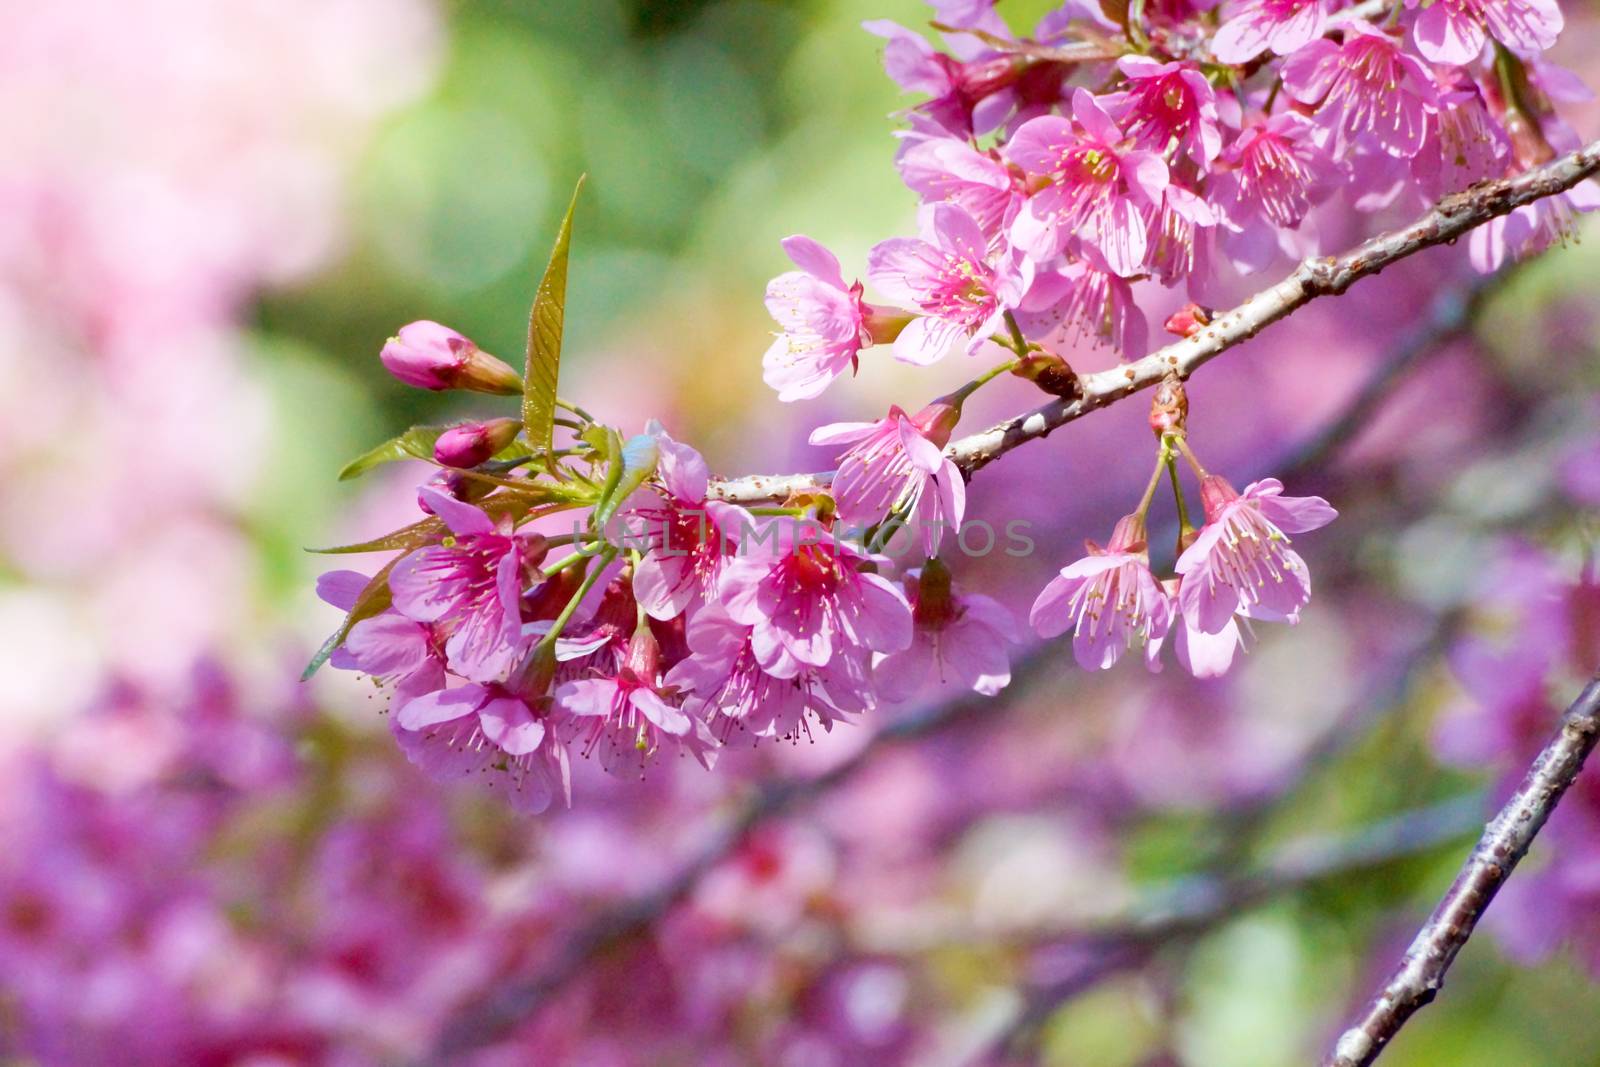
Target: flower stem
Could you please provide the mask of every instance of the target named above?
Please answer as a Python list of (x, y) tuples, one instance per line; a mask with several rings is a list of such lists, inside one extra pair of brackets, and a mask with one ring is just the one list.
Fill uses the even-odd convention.
[(1195, 528), (1192, 523), (1189, 515), (1185, 497), (1178, 474), (1176, 460), (1172, 454), (1168, 453), (1165, 465), (1171, 481), (1180, 528), (1180, 545)]
[(1020, 358), (1006, 361), (991, 368), (951, 393), (950, 397), (958, 403), (966, 400), (973, 392), (994, 379), (1016, 368), (1020, 362)]
[(550, 630), (538, 643), (552, 649), (563, 629), (600, 577), (617, 555), (618, 549), (613, 546), (609, 546), (601, 551), (598, 564), (586, 574), (582, 582), (554, 622)]
[(1185, 436), (1174, 434), (1169, 436), (1177, 450), (1181, 453), (1199, 478), (1203, 480), (1209, 476), (1208, 472), (1200, 462), (1188, 444)]
[(1011, 341), (1011, 346), (1019, 357), (1026, 356), (1028, 349), (1028, 344), (1019, 325), (1012, 311), (1008, 310), (1004, 312), (1004, 319), (1008, 329)]
[(1163, 441), (1151, 478), (1135, 512), (1141, 519), (1146, 516), (1150, 508), (1163, 471), (1171, 463), (1171, 452), (1165, 441)]

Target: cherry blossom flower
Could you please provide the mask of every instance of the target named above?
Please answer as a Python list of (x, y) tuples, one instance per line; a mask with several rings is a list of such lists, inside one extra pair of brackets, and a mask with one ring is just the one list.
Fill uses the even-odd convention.
[(451, 671), (474, 681), (496, 681), (511, 667), (521, 636), (520, 604), (524, 575), (544, 558), (544, 539), (537, 534), (513, 532), (509, 519), (498, 523), (479, 508), (425, 487), (421, 492), (454, 535), (447, 543), (416, 550), (401, 559), (390, 574), (389, 581), (396, 612), (418, 623), (440, 624), (449, 631), (445, 649)]
[(1221, 63), (1246, 64), (1267, 49), (1278, 55), (1288, 55), (1323, 35), (1333, 4), (1328, 0), (1240, 0), (1223, 7), (1224, 20), (1211, 41), (1211, 52)]
[(1404, 159), (1414, 157), (1423, 146), (1429, 113), (1438, 107), (1437, 87), (1417, 59), (1404, 53), (1396, 39), (1364, 21), (1353, 19), (1342, 24), (1343, 44), (1324, 39), (1314, 40), (1295, 51), (1282, 65), (1284, 92), (1301, 103), (1318, 105), (1316, 121), (1333, 135), (1339, 150), (1367, 137), (1385, 154)]
[(566, 749), (554, 735), (549, 699), (532, 700), (502, 685), (473, 683), (420, 696), (400, 708), (396, 720), (408, 758), (439, 780), (478, 779), (493, 789), (499, 780), (515, 808), (532, 813), (543, 812), (557, 796), (570, 806), (570, 770)]
[(1222, 226), (1222, 247), (1239, 271), (1247, 273), (1262, 269), (1283, 249), (1284, 232), (1298, 228), (1311, 208), (1335, 189), (1340, 169), (1315, 139), (1316, 128), (1308, 118), (1287, 110), (1246, 128), (1223, 152), (1209, 188)]
[(1009, 56), (987, 52), (966, 62), (935, 50), (925, 38), (890, 20), (871, 20), (861, 24), (865, 30), (886, 40), (883, 60), (886, 73), (904, 91), (925, 94), (930, 98), (912, 109), (912, 117), (923, 116), (949, 136), (964, 138), (988, 132), (998, 126), (1011, 110), (1010, 101), (1001, 101), (1001, 106), (985, 107), (986, 102), (999, 97), (1022, 77), (1028, 66)]
[(1472, 230), (1468, 237), (1469, 257), (1475, 269), (1487, 275), (1507, 262), (1540, 252), (1571, 237), (1575, 229), (1577, 215), (1600, 209), (1600, 191), (1590, 182), (1584, 182), (1565, 192), (1524, 205), (1505, 215), (1495, 218)]
[(837, 257), (817, 242), (797, 234), (781, 242), (785, 251), (800, 270), (783, 273), (769, 283), (766, 294), (766, 308), (783, 329), (763, 357), (764, 381), (785, 401), (815, 398), (839, 375), (856, 367), (860, 351), (873, 343), (859, 282), (846, 286)]
[(901, 508), (921, 541), (925, 556), (936, 555), (945, 530), (959, 528), (965, 509), (965, 483), (959, 468), (941, 452), (960, 416), (959, 405), (937, 400), (912, 417), (894, 405), (886, 418), (870, 423), (836, 423), (817, 428), (810, 436), (811, 445), (852, 445), (841, 457), (830, 488), (840, 519), (867, 527), (879, 523), (895, 508)]
[(1553, 46), (1563, 27), (1564, 19), (1559, 6), (1552, 0), (1436, 0), (1425, 4), (1420, 0), (1406, 0), (1406, 8), (1421, 8), (1412, 25), (1412, 37), (1420, 54), (1431, 62), (1452, 65), (1466, 65), (1477, 61), (1491, 37), (1514, 51), (1532, 53), (1542, 51)]
[(986, 696), (993, 696), (1010, 684), (1009, 645), (1020, 641), (1013, 615), (997, 601), (984, 595), (954, 593), (948, 568), (933, 559), (924, 568), (907, 573), (904, 589), (912, 603), (915, 628), (912, 644), (902, 651), (876, 657), (872, 673), (880, 698), (903, 702), (929, 681), (943, 685), (951, 681)]
[(1175, 567), (1182, 580), (1177, 598), (1186, 620), (1201, 634), (1222, 634), (1237, 613), (1251, 619), (1294, 623), (1311, 595), (1310, 574), (1302, 558), (1290, 548), (1287, 534), (1306, 532), (1326, 526), (1338, 513), (1319, 497), (1283, 497), (1281, 482), (1268, 478), (1249, 484), (1241, 494), (1219, 476), (1211, 475), (1204, 479), (1201, 490), (1207, 522), (1192, 545), (1179, 558)]
[(836, 657), (898, 651), (910, 644), (912, 627), (910, 607), (901, 590), (882, 577), (864, 570), (869, 557), (853, 544), (834, 538), (806, 521), (777, 516), (743, 539), (739, 554), (726, 564), (719, 579), (719, 600), (733, 621), (752, 627), (751, 643), (763, 669), (776, 672), (788, 657), (801, 666), (823, 667)]
[(675, 440), (658, 425), (651, 427), (658, 444), (658, 478), (663, 492), (660, 506), (643, 506), (633, 512), (646, 523), (652, 543), (633, 571), (633, 593), (650, 617), (666, 621), (707, 601), (715, 592), (717, 577), (742, 524), (749, 520), (746, 511), (724, 502), (708, 499), (709, 470), (701, 454), (692, 447)]
[(1119, 521), (1106, 548), (1089, 543), (1089, 555), (1064, 569), (1041, 590), (1029, 614), (1032, 627), (1043, 638), (1055, 637), (1070, 629), (1074, 632), (1073, 649), (1076, 660), (1085, 669), (1108, 669), (1127, 651), (1142, 643), (1149, 669), (1159, 672), (1159, 652), (1171, 622), (1170, 602), (1149, 568), (1143, 518), (1132, 514)]
[(716, 741), (703, 721), (682, 711), (674, 691), (661, 681), (661, 648), (647, 626), (640, 626), (632, 635), (624, 662), (615, 675), (583, 678), (563, 683), (553, 694), (555, 702), (571, 716), (574, 735), (582, 739), (585, 756), (600, 747), (602, 766), (613, 771), (632, 758), (640, 767), (664, 745), (683, 749), (709, 768), (712, 764)]
[(1057, 337), (1070, 344), (1085, 340), (1097, 347), (1109, 343), (1123, 361), (1142, 357), (1149, 347), (1149, 326), (1136, 302), (1127, 280), (1084, 261), (1070, 263), (1059, 270), (1040, 272), (1015, 314), (1019, 324), (1027, 338), (1045, 340)]
[(1127, 137), (1088, 90), (1077, 89), (1072, 98), (1073, 121), (1055, 115), (1031, 119), (1018, 129), (1005, 148), (1005, 157), (1031, 175), (1049, 179), (1049, 184), (1031, 196), (1011, 227), (1011, 240), (1029, 256), (1042, 262), (1082, 244), (1097, 251), (1111, 271), (1127, 278), (1144, 270), (1147, 246), (1147, 213), (1157, 205), (1168, 180), (1167, 167), (1158, 154), (1122, 147)]
[(504, 362), (482, 351), (467, 337), (435, 322), (422, 320), (407, 325), (385, 344), (380, 354), (381, 363), (398, 379), (413, 387), (435, 391), (462, 389), (493, 394), (520, 395), (523, 385), (520, 376)]
[(940, 360), (963, 337), (968, 354), (975, 353), (1003, 324), (1004, 313), (1015, 306), (1027, 288), (1032, 267), (1018, 265), (1008, 251), (990, 257), (986, 235), (967, 211), (955, 203), (936, 203), (923, 210), (923, 239), (897, 238), (878, 243), (868, 256), (868, 276), (877, 288), (892, 298), (913, 305), (922, 313), (902, 330), (893, 345), (896, 359), (923, 366)]
[(1161, 583), (1171, 605), (1172, 625), (1169, 630), (1175, 655), (1181, 667), (1195, 677), (1202, 679), (1220, 677), (1229, 671), (1239, 649), (1243, 647), (1243, 635), (1235, 619), (1230, 618), (1221, 630), (1213, 634), (1198, 629), (1180, 607), (1182, 578), (1173, 578)]
[(1025, 191), (1018, 176), (992, 153), (980, 152), (965, 142), (946, 137), (935, 137), (914, 142), (896, 160), (904, 183), (926, 202), (948, 201), (959, 205), (971, 215), (992, 246), (1004, 235), (1025, 198)]
[(1125, 88), (1101, 99), (1102, 106), (1138, 148), (1164, 154), (1170, 146), (1187, 153), (1198, 166), (1206, 167), (1217, 157), (1222, 147), (1216, 96), (1204, 74), (1189, 62), (1160, 63), (1148, 57), (1131, 55), (1120, 58), (1116, 65), (1125, 78)]
[(1512, 154), (1505, 131), (1494, 119), (1477, 87), (1467, 82), (1457, 88), (1441, 91), (1440, 107), (1430, 118), (1424, 149), (1411, 162), (1411, 171), (1422, 190), (1434, 199), (1463, 190), (1479, 181), (1503, 174)]
[(719, 603), (712, 602), (689, 621), (686, 636), (691, 655), (674, 666), (664, 679), (667, 685), (686, 691), (684, 710), (696, 718), (713, 724), (712, 730), (725, 742), (733, 729), (747, 730), (754, 737), (794, 740), (810, 734), (813, 722), (825, 730), (870, 706), (873, 699), (871, 677), (863, 657), (852, 652), (836, 655), (823, 667), (804, 664), (780, 648), (761, 656), (756, 652), (752, 627), (735, 621)]

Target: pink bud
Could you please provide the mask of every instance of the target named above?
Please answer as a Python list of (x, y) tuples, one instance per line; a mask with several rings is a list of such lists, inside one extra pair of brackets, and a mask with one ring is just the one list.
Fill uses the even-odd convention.
[(432, 321), (422, 320), (407, 325), (385, 344), (380, 354), (382, 363), (396, 378), (414, 387), (435, 391), (459, 389), (502, 395), (516, 395), (522, 392), (522, 379), (509, 365), (481, 350), (464, 335)]
[(1191, 301), (1169, 317), (1165, 322), (1164, 327), (1169, 333), (1182, 338), (1190, 338), (1212, 322), (1213, 311)]
[(435, 442), (434, 460), (444, 466), (464, 469), (478, 466), (512, 443), (521, 428), (520, 421), (510, 418), (499, 418), (480, 423), (469, 423), (446, 430)]

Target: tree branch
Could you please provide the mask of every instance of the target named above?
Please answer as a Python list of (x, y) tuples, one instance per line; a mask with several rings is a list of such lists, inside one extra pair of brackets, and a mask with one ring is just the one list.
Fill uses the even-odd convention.
[[(1477, 226), (1538, 200), (1562, 193), (1600, 170), (1599, 140), (1542, 167), (1508, 179), (1485, 182), (1443, 199), (1421, 218), (1406, 227), (1374, 237), (1343, 256), (1307, 259), (1283, 280), (1219, 316), (1198, 333), (1126, 365), (1079, 376), (1080, 394), (1072, 400), (1056, 400), (951, 443), (944, 452), (969, 476), (1012, 449), (1045, 436), (1057, 428), (1154, 385), (1172, 373), (1186, 379), (1207, 362), (1318, 297), (1341, 294), (1355, 282), (1424, 249), (1454, 241)], [(723, 500), (747, 503), (786, 498), (792, 493), (827, 486), (832, 473), (756, 475), (714, 482), (710, 492)]]
[(1490, 903), (1525, 854), (1575, 778), (1600, 737), (1600, 676), (1595, 677), (1566, 711), (1558, 731), (1537, 756), (1518, 789), (1489, 824), (1451, 886), (1365, 1012), (1339, 1037), (1325, 1067), (1365, 1067), (1373, 1062), (1412, 1015), (1435, 998), (1447, 972)]

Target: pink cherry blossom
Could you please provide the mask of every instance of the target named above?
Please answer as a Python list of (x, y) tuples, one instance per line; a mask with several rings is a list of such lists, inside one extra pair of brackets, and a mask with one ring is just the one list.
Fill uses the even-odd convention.
[(794, 740), (811, 734), (812, 723), (831, 731), (832, 725), (868, 708), (873, 700), (871, 679), (862, 656), (850, 654), (836, 655), (823, 667), (804, 664), (780, 649), (775, 655), (759, 656), (754, 646), (753, 627), (736, 622), (720, 604), (713, 602), (689, 621), (686, 638), (692, 655), (675, 665), (667, 674), (665, 684), (686, 691), (685, 712), (712, 725), (713, 732), (726, 741), (732, 729), (746, 730), (754, 737)]
[(788, 401), (816, 398), (838, 375), (855, 368), (860, 351), (873, 343), (867, 324), (861, 284), (845, 285), (837, 257), (813, 239), (796, 234), (781, 242), (785, 251), (800, 270), (784, 273), (768, 283), (765, 307), (783, 329), (763, 358), (764, 381), (779, 393), (779, 400)]
[(1137, 148), (1164, 154), (1173, 144), (1179, 152), (1186, 152), (1198, 166), (1206, 167), (1222, 150), (1216, 96), (1209, 82), (1193, 64), (1184, 62), (1160, 63), (1148, 57), (1131, 55), (1120, 58), (1116, 65), (1125, 78), (1124, 89), (1102, 98), (1101, 103)]
[(965, 511), (965, 481), (958, 467), (941, 453), (959, 416), (959, 408), (947, 402), (934, 402), (913, 417), (894, 405), (886, 418), (870, 423), (837, 423), (818, 428), (810, 436), (811, 445), (852, 445), (841, 457), (830, 488), (840, 519), (866, 527), (876, 525), (898, 507), (921, 541), (925, 556), (935, 556), (946, 529), (958, 529)]
[(1212, 178), (1211, 191), (1222, 225), (1222, 248), (1238, 269), (1247, 273), (1264, 268), (1280, 250), (1283, 231), (1298, 228), (1312, 207), (1326, 197), (1335, 186), (1339, 168), (1315, 138), (1316, 128), (1308, 118), (1287, 110), (1245, 129), (1221, 155), (1219, 168)]
[(730, 618), (752, 628), (751, 643), (763, 670), (788, 673), (787, 658), (802, 666), (823, 667), (836, 657), (898, 651), (910, 644), (912, 627), (910, 607), (901, 591), (886, 579), (863, 569), (869, 560), (861, 550), (804, 521), (777, 516), (743, 537), (739, 554), (726, 565), (719, 580), (719, 598)]
[(1182, 580), (1178, 597), (1185, 619), (1201, 634), (1220, 634), (1237, 614), (1256, 620), (1294, 622), (1311, 596), (1310, 574), (1302, 558), (1290, 548), (1286, 534), (1306, 532), (1326, 526), (1338, 513), (1319, 497), (1283, 497), (1281, 482), (1271, 478), (1253, 482), (1239, 494), (1223, 479), (1212, 474), (1203, 481), (1202, 492), (1207, 522), (1192, 545), (1180, 557), (1175, 567)]
[(429, 624), (419, 623), (392, 611), (355, 623), (342, 646), (333, 652), (328, 663), (335, 668), (363, 672), (382, 684), (393, 686), (392, 706), (398, 708), (419, 696), (443, 688), (446, 683), (445, 655), (435, 628)]
[(1329, 0), (1240, 0), (1223, 6), (1224, 21), (1211, 41), (1212, 54), (1222, 63), (1243, 64), (1268, 50), (1278, 55), (1288, 55), (1322, 35), (1333, 5)]
[(1158, 209), (1149, 215), (1148, 260), (1151, 273), (1165, 285), (1171, 286), (1197, 275), (1205, 276), (1204, 257), (1209, 246), (1208, 232), (1218, 223), (1218, 217), (1209, 203), (1190, 189), (1174, 181), (1165, 188)]
[(1436, 64), (1467, 65), (1477, 61), (1491, 37), (1517, 52), (1536, 53), (1553, 47), (1565, 21), (1555, 0), (1438, 0), (1425, 4), (1420, 0), (1406, 0), (1406, 8), (1421, 8), (1412, 26), (1412, 37), (1421, 56)]
[(1145, 354), (1149, 344), (1149, 327), (1127, 280), (1085, 261), (1071, 263), (1059, 270), (1039, 272), (1015, 315), (1026, 337), (1049, 342), (1057, 338), (1066, 343), (1085, 341), (1096, 347), (1109, 343), (1121, 359), (1132, 360)]
[(662, 429), (654, 427), (658, 450), (658, 480), (663, 491), (661, 504), (640, 507), (633, 513), (646, 522), (651, 544), (633, 571), (633, 593), (650, 617), (668, 620), (704, 603), (715, 593), (716, 579), (747, 513), (732, 505), (707, 498), (710, 472), (701, 454), (690, 446), (676, 441)]
[(1025, 192), (1018, 176), (992, 153), (980, 152), (963, 141), (947, 137), (935, 137), (914, 142), (898, 157), (897, 164), (904, 182), (926, 202), (948, 201), (959, 205), (969, 213), (992, 245), (1003, 236), (1025, 198)]
[(1503, 175), (1512, 156), (1505, 129), (1493, 117), (1479, 89), (1468, 81), (1457, 88), (1442, 92), (1438, 111), (1431, 115), (1424, 149), (1411, 161), (1412, 174), (1425, 193), (1435, 199), (1463, 190), (1481, 180)]
[(894, 355), (902, 361), (924, 366), (942, 359), (957, 342), (965, 338), (967, 354), (974, 354), (1003, 324), (1004, 313), (1015, 306), (1027, 288), (1029, 274), (1007, 250), (991, 256), (985, 234), (967, 211), (955, 203), (936, 203), (924, 209), (924, 238), (895, 238), (877, 244), (868, 256), (868, 276), (875, 286), (891, 298), (914, 306), (922, 315), (912, 320), (895, 340)]
[(1030, 174), (1049, 179), (1049, 184), (1031, 196), (1011, 227), (1011, 241), (1026, 254), (1041, 262), (1083, 244), (1097, 251), (1111, 271), (1125, 277), (1142, 272), (1147, 252), (1147, 213), (1156, 207), (1169, 178), (1166, 165), (1156, 153), (1124, 147), (1125, 135), (1107, 113), (1102, 103), (1086, 90), (1078, 88), (1072, 98), (1073, 121), (1055, 115), (1031, 119), (1018, 129), (1005, 148), (1006, 158)]
[(489, 788), (502, 790), (517, 809), (538, 814), (558, 796), (570, 806), (570, 772), (566, 749), (555, 736), (548, 701), (534, 702), (498, 684), (468, 684), (419, 696), (399, 709), (396, 720), (408, 758), (436, 778), (477, 780)]
[(1469, 255), (1474, 268), (1483, 273), (1491, 273), (1507, 262), (1534, 254), (1569, 239), (1575, 231), (1577, 215), (1600, 209), (1600, 191), (1590, 182), (1584, 182), (1563, 193), (1541, 199), (1494, 219), (1472, 230), (1468, 237)]
[(1051, 638), (1070, 630), (1074, 631), (1073, 648), (1076, 661), (1085, 669), (1106, 669), (1114, 665), (1125, 652), (1142, 643), (1149, 669), (1158, 672), (1160, 648), (1171, 623), (1170, 602), (1151, 571), (1145, 549), (1143, 520), (1134, 515), (1119, 521), (1109, 545), (1103, 550), (1091, 544), (1089, 555), (1064, 569), (1041, 590), (1030, 613), (1030, 623), (1040, 637)]
[(562, 684), (553, 694), (556, 704), (572, 717), (573, 735), (582, 741), (584, 756), (600, 748), (602, 766), (613, 771), (626, 763), (641, 767), (665, 745), (690, 753), (706, 767), (712, 766), (716, 741), (703, 721), (684, 712), (674, 691), (662, 682), (660, 646), (646, 625), (633, 633), (624, 662), (615, 675), (582, 678)]
[(996, 695), (1011, 682), (1008, 646), (1021, 640), (1011, 613), (997, 601), (984, 595), (954, 593), (946, 568), (935, 560), (922, 570), (909, 572), (904, 585), (912, 603), (915, 626), (912, 644), (904, 650), (877, 657), (872, 673), (880, 697), (892, 701), (905, 701), (930, 681), (942, 685), (952, 682), (986, 696)]
[(513, 532), (508, 519), (498, 524), (479, 508), (425, 487), (421, 492), (454, 534), (452, 542), (416, 550), (401, 559), (388, 577), (395, 608), (401, 615), (419, 623), (438, 624), (450, 632), (444, 647), (451, 671), (476, 682), (502, 679), (517, 652), (522, 626), (520, 603), (525, 572), (538, 565), (544, 554), (543, 539), (535, 534)]
[(1283, 90), (1300, 103), (1317, 105), (1316, 122), (1333, 134), (1337, 148), (1343, 149), (1358, 140), (1368, 138), (1384, 153), (1399, 158), (1411, 158), (1421, 149), (1426, 134), (1428, 113), (1436, 108), (1438, 101), (1436, 86), (1418, 60), (1402, 51), (1399, 41), (1366, 22), (1352, 19), (1343, 24), (1343, 44), (1324, 39), (1314, 40), (1295, 51), (1282, 65)]

